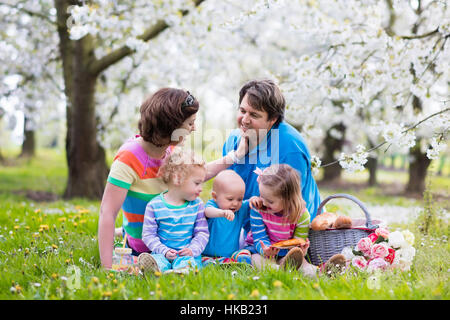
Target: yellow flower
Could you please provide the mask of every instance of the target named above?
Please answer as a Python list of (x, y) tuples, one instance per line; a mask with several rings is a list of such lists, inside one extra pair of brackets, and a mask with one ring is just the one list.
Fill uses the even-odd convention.
[[(156, 271), (154, 272), (155, 276), (159, 276), (158, 277), (162, 275), (162, 273), (158, 271)], [(159, 284), (157, 284), (157, 287), (159, 287)]]
[(118, 283), (117, 279), (114, 279), (113, 282), (115, 285)]
[(53, 279), (57, 279), (58, 277), (59, 276), (55, 273), (54, 272), (51, 276)]
[(58, 249), (58, 246), (56, 244), (52, 244), (52, 248), (54, 249)]
[(230, 300), (234, 299), (235, 295), (233, 294), (229, 294), (227, 297), (228, 300)]
[(107, 291), (103, 292), (102, 296), (105, 297), (111, 297), (112, 296), (112, 292), (110, 291)]
[(15, 228), (13, 229), (17, 230), (21, 227), (18, 225), (17, 225), (13, 227)]
[(41, 209), (37, 209), (33, 212), (36, 213), (40, 213), (41, 211)]
[(40, 227), (41, 229), (45, 230), (49, 230), (49, 226), (45, 224), (41, 224)]
[(24, 249), (25, 254), (29, 254), (29, 248), (25, 248), (25, 251)]
[(69, 264), (71, 262), (70, 259), (66, 259), (65, 262), (67, 264)]
[(314, 289), (318, 289), (319, 288), (319, 284), (318, 283), (314, 283), (313, 286)]
[(81, 214), (86, 214), (90, 212), (88, 209), (82, 209), (78, 211), (80, 215)]
[(254, 297), (255, 298), (259, 296), (259, 291), (256, 289), (255, 289), (251, 292), (250, 297)]
[(85, 219), (83, 219), (79, 221), (80, 224), (84, 224), (88, 221)]
[(77, 227), (78, 224), (75, 222), (73, 222), (73, 226), (76, 227)]
[(276, 287), (282, 287), (283, 285), (283, 283), (281, 281), (277, 280), (273, 282), (273, 286)]
[(94, 284), (98, 284), (99, 283), (99, 279), (96, 277), (92, 277), (91, 280)]
[(20, 293), (22, 290), (21, 286), (17, 284), (18, 285), (15, 285), (14, 289), (15, 288), (17, 293)]
[(57, 219), (59, 220), (57, 221), (62, 222), (64, 222), (68, 219), (66, 217), (62, 217)]
[(28, 230), (31, 228), (29, 226), (25, 226), (25, 229)]

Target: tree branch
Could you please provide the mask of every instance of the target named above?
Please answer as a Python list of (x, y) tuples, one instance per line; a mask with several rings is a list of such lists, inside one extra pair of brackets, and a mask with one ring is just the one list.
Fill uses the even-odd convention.
[(17, 11), (30, 15), (28, 16), (37, 17), (51, 24), (52, 25), (57, 25), (57, 22), (52, 20), (46, 15), (39, 12), (32, 11), (22, 7), (19, 7), (19, 4), (14, 5), (0, 1), (0, 5), (1, 5), (14, 9), (19, 10)]
[[(136, 51), (126, 46), (120, 48), (91, 63), (90, 68), (90, 73), (95, 75), (99, 74), (105, 70), (110, 66), (116, 63), (124, 58), (129, 55), (134, 53)], [(158, 20), (153, 26), (148, 29), (141, 35), (137, 38), (145, 42), (147, 42), (155, 38), (170, 26), (163, 20)], [(205, 0), (194, 0), (195, 7), (199, 5)], [(184, 16), (188, 14), (188, 11), (183, 11), (182, 14)]]
[[(423, 119), (411, 126), (402, 131), (402, 134), (404, 134), (411, 130), (412, 130), (424, 122), (430, 119), (431, 118), (436, 116), (447, 112), (450, 111), (450, 107), (449, 107), (442, 110), (432, 114)], [(385, 140), (374, 147), (366, 151), (367, 153), (375, 150), (389, 142)], [(341, 160), (337, 160), (327, 164), (321, 165), (320, 168), (322, 168), (330, 166), (338, 163)]]

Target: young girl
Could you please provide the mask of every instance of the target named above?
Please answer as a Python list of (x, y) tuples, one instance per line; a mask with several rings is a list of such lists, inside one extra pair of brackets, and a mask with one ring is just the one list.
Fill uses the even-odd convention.
[[(301, 270), (304, 274), (315, 275), (317, 268), (307, 262), (304, 258), (309, 247), (308, 233), (310, 221), (310, 214), (306, 208), (306, 204), (302, 197), (299, 173), (288, 164), (279, 164), (268, 167), (263, 171), (254, 172), (259, 175), (257, 181), (259, 186), (260, 196), (250, 198), (250, 204), (252, 211), (250, 216), (251, 226), (251, 233), (257, 254), (252, 255), (252, 262), (259, 269), (265, 264), (269, 264), (284, 268), (289, 265)], [(279, 249), (270, 245), (276, 242), (293, 238), (302, 238), (306, 241), (304, 245), (288, 249)], [(333, 257), (334, 264), (337, 258)], [(272, 262), (274, 257), (276, 264)]]
[(204, 215), (204, 205), (199, 196), (202, 190), (202, 185), (206, 175), (206, 166), (204, 161), (196, 157), (193, 152), (181, 150), (177, 147), (169, 157), (167, 162), (160, 169), (160, 175), (168, 187), (168, 191), (163, 192), (150, 201), (146, 206), (142, 236), (142, 240), (152, 253), (141, 253), (138, 258), (139, 267), (144, 271), (156, 271), (163, 272), (180, 269), (186, 270), (190, 267), (202, 268), (201, 255), (209, 239), (208, 225)]

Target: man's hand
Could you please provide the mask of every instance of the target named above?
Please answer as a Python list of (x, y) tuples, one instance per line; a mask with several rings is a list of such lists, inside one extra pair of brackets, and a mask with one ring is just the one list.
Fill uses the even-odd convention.
[(230, 221), (233, 221), (235, 216), (234, 212), (230, 210), (223, 210), (222, 213), (223, 213), (223, 217)]

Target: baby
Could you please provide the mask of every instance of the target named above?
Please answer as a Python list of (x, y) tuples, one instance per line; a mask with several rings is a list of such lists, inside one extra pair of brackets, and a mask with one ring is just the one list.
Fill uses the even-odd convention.
[(217, 175), (213, 182), (212, 199), (207, 202), (205, 210), (205, 216), (207, 217), (208, 227), (210, 234), (209, 241), (203, 253), (204, 256), (203, 261), (204, 264), (220, 262), (236, 261), (251, 264), (251, 255), (250, 251), (244, 249), (240, 251), (240, 236), (242, 228), (249, 222), (249, 214), (250, 210), (248, 201), (243, 201), (245, 190), (245, 184), (241, 177), (235, 172), (231, 170), (224, 170)]

